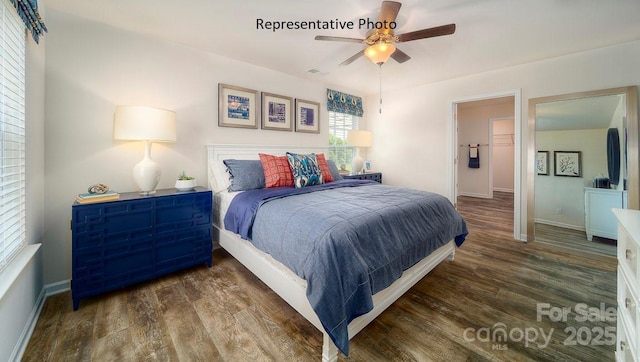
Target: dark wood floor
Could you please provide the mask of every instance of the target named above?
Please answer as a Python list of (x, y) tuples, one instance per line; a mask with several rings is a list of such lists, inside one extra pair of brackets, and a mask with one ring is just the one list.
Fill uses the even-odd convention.
[(535, 241), (549, 244), (555, 246), (567, 248), (578, 251), (592, 253), (615, 258), (617, 249), (615, 240), (593, 236), (591, 241), (588, 240), (585, 231), (577, 230), (537, 223), (535, 225)]
[[(584, 345), (572, 345), (571, 331), (581, 328), (596, 331), (606, 326), (615, 327), (615, 322), (577, 322), (574, 313), (568, 314), (567, 321), (552, 322), (547, 316), (537, 317), (537, 307), (543, 302), (554, 308), (574, 308), (579, 302), (591, 307), (616, 307), (616, 260), (600, 260), (535, 243), (523, 244), (512, 239), (512, 200), (497, 197), (493, 201), (460, 197), (458, 207), (469, 226), (470, 234), (465, 243), (457, 252), (455, 261), (441, 264), (352, 340), (350, 358), (340, 355), (340, 360), (367, 361), (610, 361), (614, 359), (614, 345), (599, 346), (594, 338)], [(216, 250), (213, 268), (198, 267), (157, 280), (91, 299), (83, 300), (78, 311), (73, 313), (70, 292), (48, 297), (23, 359), (24, 361), (319, 361), (321, 353), (321, 334), (235, 260), (222, 250)], [(507, 332), (506, 339), (498, 340), (500, 328)], [(546, 345), (541, 332), (552, 337)], [(522, 339), (522, 331), (529, 335), (529, 343)]]

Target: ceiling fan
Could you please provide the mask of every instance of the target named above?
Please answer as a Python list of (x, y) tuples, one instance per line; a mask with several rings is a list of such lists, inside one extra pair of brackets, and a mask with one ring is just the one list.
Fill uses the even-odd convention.
[[(368, 46), (364, 52), (360, 51), (341, 63), (340, 66), (346, 66), (364, 55), (368, 57), (376, 64), (381, 65), (387, 61), (390, 57), (400, 63), (408, 61), (411, 57), (395, 47), (394, 43), (398, 43), (434, 37), (453, 34), (456, 28), (456, 24), (451, 24), (419, 30), (398, 35), (394, 34), (395, 25), (395, 21), (402, 3), (393, 1), (383, 1), (382, 3), (378, 22), (370, 22), (373, 27), (366, 35), (366, 39), (316, 35), (315, 40), (359, 43), (363, 43)], [(365, 26), (370, 27), (369, 22)]]

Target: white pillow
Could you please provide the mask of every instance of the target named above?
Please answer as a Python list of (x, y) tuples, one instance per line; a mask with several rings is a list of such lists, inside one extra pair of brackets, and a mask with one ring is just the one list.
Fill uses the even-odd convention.
[(230, 185), (230, 175), (227, 170), (227, 168), (224, 164), (222, 160), (216, 160), (210, 162), (209, 167), (209, 186), (214, 193), (221, 192), (219, 191), (227, 190)]

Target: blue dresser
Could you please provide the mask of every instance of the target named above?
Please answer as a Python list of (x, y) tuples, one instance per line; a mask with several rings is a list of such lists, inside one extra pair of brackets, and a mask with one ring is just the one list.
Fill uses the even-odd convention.
[(180, 192), (175, 189), (157, 190), (154, 195), (142, 196), (138, 193), (122, 193), (119, 200), (87, 204), (74, 203), (72, 207), (72, 289), (73, 309), (77, 310), (80, 299), (96, 295), (199, 264), (212, 265), (212, 192), (199, 186), (194, 191)]

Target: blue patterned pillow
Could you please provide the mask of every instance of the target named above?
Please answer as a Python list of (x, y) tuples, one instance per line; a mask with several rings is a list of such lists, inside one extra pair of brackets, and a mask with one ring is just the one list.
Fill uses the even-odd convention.
[(323, 175), (318, 164), (316, 156), (312, 153), (306, 155), (287, 152), (287, 157), (292, 170), (295, 187), (300, 188), (306, 186), (316, 185), (324, 183)]

